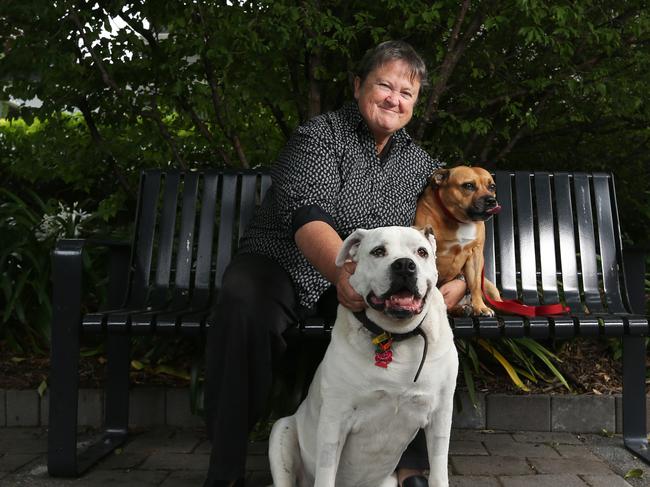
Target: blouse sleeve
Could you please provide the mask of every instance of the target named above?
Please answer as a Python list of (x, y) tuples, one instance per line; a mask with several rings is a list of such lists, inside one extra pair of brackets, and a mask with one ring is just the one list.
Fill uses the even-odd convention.
[(293, 235), (303, 224), (316, 220), (324, 221), (336, 229), (334, 218), (336, 204), (340, 187), (340, 176), (336, 143), (331, 128), (321, 119), (298, 128), (290, 139), (273, 168), (272, 176), (275, 195), (277, 199), (277, 206), (283, 226), (290, 228)]

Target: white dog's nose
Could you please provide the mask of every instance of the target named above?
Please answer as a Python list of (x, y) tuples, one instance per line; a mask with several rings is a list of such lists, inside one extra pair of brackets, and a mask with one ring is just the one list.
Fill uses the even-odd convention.
[(391, 268), (394, 274), (406, 277), (411, 276), (415, 274), (417, 269), (415, 262), (409, 258), (401, 258), (396, 260), (391, 264)]

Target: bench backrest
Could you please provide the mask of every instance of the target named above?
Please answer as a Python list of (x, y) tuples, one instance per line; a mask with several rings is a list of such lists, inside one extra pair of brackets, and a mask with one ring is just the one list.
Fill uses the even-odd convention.
[[(485, 275), (494, 281), (507, 299), (517, 298), (528, 304), (565, 302), (574, 313), (624, 313), (628, 309), (622, 273), (622, 250), (613, 179), (610, 174), (523, 172), (496, 171), (497, 198), (503, 208), (499, 215), (487, 223), (486, 260)], [(128, 299), (131, 305), (158, 305), (176, 301), (181, 303), (190, 301), (197, 306), (207, 305), (214, 290), (219, 288), (223, 273), (252, 214), (271, 184), (268, 171), (219, 171), (189, 172), (149, 170), (142, 173), (137, 214), (132, 272)]]
[(263, 171), (216, 171), (194, 172), (147, 170), (141, 176), (133, 247), (132, 268), (128, 298), (130, 305), (141, 306), (147, 304), (155, 307), (171, 300), (184, 301), (191, 300), (197, 307), (209, 303), (211, 293), (218, 289), (225, 269), (247, 224), (271, 183), (270, 175)]

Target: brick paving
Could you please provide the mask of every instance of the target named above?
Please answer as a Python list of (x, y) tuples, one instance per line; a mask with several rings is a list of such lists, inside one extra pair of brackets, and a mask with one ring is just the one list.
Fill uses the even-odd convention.
[[(514, 433), (485, 430), (454, 430), (450, 450), (450, 486), (456, 487), (601, 487), (650, 486), (650, 468), (623, 448), (621, 436), (579, 435), (568, 433), (518, 432)], [(0, 487), (74, 486), (95, 487), (112, 485), (178, 487), (201, 486), (208, 465), (209, 445), (201, 428), (185, 429), (166, 426), (147, 429), (133, 435), (124, 447), (101, 462), (79, 479), (52, 479), (47, 474), (45, 461), (47, 430), (41, 427), (0, 429)], [(251, 443), (247, 466), (247, 485), (262, 486), (271, 484), (265, 443)], [(642, 469), (643, 477), (624, 479), (625, 474), (634, 469)]]

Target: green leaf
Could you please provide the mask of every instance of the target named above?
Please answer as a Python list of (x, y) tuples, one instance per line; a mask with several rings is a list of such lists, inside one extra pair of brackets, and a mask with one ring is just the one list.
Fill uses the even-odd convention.
[(520, 338), (518, 340), (539, 358), (544, 363), (558, 380), (564, 385), (567, 390), (571, 391), (569, 384), (561, 373), (550, 360), (549, 357), (559, 360), (553, 353), (546, 349), (534, 340), (527, 338)]
[(478, 343), (496, 359), (500, 363), (515, 385), (526, 392), (530, 390), (521, 380), (513, 366), (509, 363), (507, 359), (499, 352), (488, 342), (484, 339), (478, 339)]
[(37, 391), (39, 395), (41, 398), (44, 396), (45, 392), (47, 389), (48, 385), (46, 380), (43, 380), (39, 385)]
[(469, 397), (473, 405), (477, 406), (478, 402), (476, 396), (475, 384), (472, 371), (469, 365), (467, 359), (461, 360), (461, 364), (463, 372), (463, 376), (466, 384)]
[(164, 374), (180, 378), (189, 381), (191, 380), (191, 376), (187, 371), (166, 365), (160, 365), (154, 368), (154, 373), (159, 374)]
[(624, 476), (625, 479), (632, 478), (642, 478), (644, 475), (644, 471), (641, 469), (636, 468), (638, 469), (632, 469), (627, 472)]
[(137, 360), (133, 359), (135, 360), (131, 360), (131, 367), (136, 370), (143, 370), (144, 368), (145, 367), (143, 363), (138, 360)]

